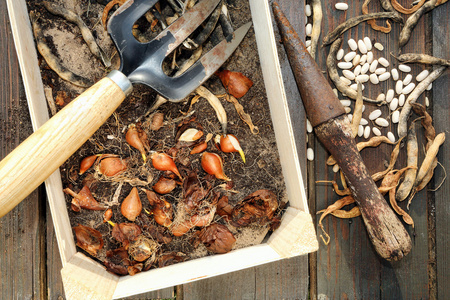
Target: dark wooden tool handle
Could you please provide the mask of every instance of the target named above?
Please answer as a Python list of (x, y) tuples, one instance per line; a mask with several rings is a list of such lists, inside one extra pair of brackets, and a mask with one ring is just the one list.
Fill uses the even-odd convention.
[(379, 255), (388, 260), (399, 260), (405, 256), (410, 251), (412, 246), (410, 237), (404, 226), (394, 212), (385, 199), (380, 193), (376, 185), (372, 179), (362, 159), (351, 134), (350, 124), (346, 116), (342, 116), (315, 127), (315, 131), (316, 135), (326, 148), (335, 158), (346, 178), (354, 198), (360, 209), (362, 217), (366, 226), (369, 237)]
[(335, 158), (346, 178), (352, 192), (353, 196), (359, 207), (371, 241), (379, 255), (388, 260), (401, 260), (411, 249), (411, 239), (405, 228), (378, 190), (365, 165), (357, 149), (355, 140), (352, 136), (349, 121), (340, 102), (333, 92), (330, 85), (315, 62), (309, 54), (305, 46), (275, 2), (273, 8), (274, 16), (278, 26), (282, 41), (295, 77), (307, 114), (308, 118), (315, 129), (316, 135), (324, 145)]

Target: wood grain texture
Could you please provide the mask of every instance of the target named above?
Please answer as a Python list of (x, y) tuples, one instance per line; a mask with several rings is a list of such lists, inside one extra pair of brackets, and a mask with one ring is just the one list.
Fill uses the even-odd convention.
[[(1, 247), (0, 256), (0, 299), (45, 299), (45, 287), (41, 284), (42, 274), (40, 270), (43, 264), (41, 253), (42, 243), (41, 235), (44, 230), (40, 222), (41, 212), (41, 203), (38, 199), (38, 194), (36, 190), (23, 202), (8, 214), (0, 219), (0, 243)], [(22, 141), (27, 133), (31, 133), (31, 127), (24, 94), (21, 85), (21, 81), (18, 64), (9, 24), (5, 0), (0, 0), (0, 50), (2, 54), (0, 60), (0, 158), (4, 157)]]
[[(323, 221), (324, 226), (331, 238), (330, 244), (325, 246), (322, 242), (317, 257), (317, 286), (317, 299), (337, 299), (341, 298), (358, 299), (423, 299), (428, 298), (428, 278), (427, 274), (428, 250), (426, 203), (425, 197), (422, 193), (414, 199), (409, 212), (415, 221), (415, 230), (409, 227), (407, 229), (413, 240), (413, 249), (403, 260), (391, 264), (383, 260), (376, 255), (367, 237), (367, 233), (360, 217), (349, 220), (342, 220), (332, 217), (328, 217)], [(386, 49), (381, 53), (377, 50), (373, 50), (375, 58), (382, 56), (386, 58), (392, 65), (397, 66), (397, 62), (389, 53), (398, 53), (397, 39), (401, 28), (399, 24), (392, 24), (392, 32), (388, 34), (376, 32), (366, 24), (360, 24), (344, 34), (344, 42), (342, 46), (346, 52), (350, 51), (346, 41), (350, 38), (360, 39), (366, 36), (383, 44)], [(322, 1), (325, 15), (322, 30), (322, 37), (331, 30), (347, 19), (361, 14), (361, 6), (364, 1), (353, 1), (346, 12), (335, 10), (334, 5), (337, 1)], [(383, 170), (389, 159), (393, 146), (383, 145), (375, 149), (366, 149), (361, 152), (367, 167), (372, 173)], [(415, 28), (412, 39), (402, 50), (403, 53), (410, 52), (425, 53), (427, 39), (425, 32), (429, 25), (423, 17)], [(331, 171), (330, 167), (325, 166), (324, 161), (328, 156), (322, 145), (316, 143), (316, 180), (339, 180), (339, 176)], [(338, 199), (331, 187), (321, 184), (316, 187), (316, 206), (317, 210), (323, 209)], [(364, 95), (374, 98), (380, 93), (394, 87), (392, 79), (377, 85), (366, 84)], [(325, 58), (328, 52), (328, 48), (323, 48), (319, 51), (318, 59), (319, 65), (325, 70)], [(386, 106), (380, 107), (366, 104), (365, 117), (370, 111), (381, 109), (385, 115), (389, 112)], [(369, 5), (369, 12), (383, 11), (378, 1), (372, 1)], [(406, 157), (403, 150), (395, 167), (399, 168), (405, 164)], [(423, 66), (412, 66), (412, 74), (418, 74)], [(395, 132), (396, 125), (382, 131), (384, 135), (389, 131)], [(384, 25), (384, 21), (377, 21), (377, 24)], [(406, 202), (399, 205), (405, 209)], [(408, 1), (399, 1), (405, 6)], [(418, 143), (424, 142), (421, 135)], [(322, 232), (317, 227), (318, 235)], [(356, 140), (361, 141), (361, 137)]]
[[(447, 286), (450, 281), (450, 261), (448, 252), (450, 237), (450, 206), (448, 201), (450, 192), (450, 181), (447, 179), (441, 187), (435, 192), (429, 192), (428, 196), (432, 198), (429, 212), (435, 215), (436, 245), (436, 257), (430, 262), (436, 264), (437, 278), (437, 299), (450, 299), (450, 291)], [(450, 89), (450, 73), (448, 69), (438, 80), (433, 83), (432, 96), (433, 117), (436, 120), (435, 127), (437, 133), (446, 131), (446, 141), (441, 147), (438, 155), (438, 159), (443, 165), (448, 177), (449, 171), (450, 143), (449, 135), (450, 133), (449, 127), (450, 121), (450, 103), (449, 99)], [(437, 8), (431, 13), (433, 20), (432, 26), (433, 46), (433, 55), (439, 57), (450, 59), (450, 48), (449, 23), (450, 7), (448, 4)], [(434, 190), (441, 182), (445, 175), (441, 167), (437, 167), (432, 185), (429, 190)]]

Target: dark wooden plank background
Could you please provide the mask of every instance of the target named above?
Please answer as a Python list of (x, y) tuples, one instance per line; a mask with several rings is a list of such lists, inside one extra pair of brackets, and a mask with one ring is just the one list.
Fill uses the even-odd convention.
[[(163, 290), (132, 297), (136, 299), (173, 298), (176, 294), (178, 299), (435, 299), (450, 299), (450, 293), (446, 285), (449, 281), (450, 269), (447, 251), (449, 240), (450, 207), (448, 200), (450, 185), (448, 180), (436, 191), (431, 191), (439, 185), (445, 174), (439, 168), (429, 189), (418, 194), (412, 203), (410, 212), (416, 223), (415, 231), (410, 230), (414, 244), (412, 252), (403, 260), (392, 264), (382, 260), (374, 253), (360, 217), (350, 221), (327, 217), (323, 223), (331, 238), (330, 244), (326, 246), (321, 242), (319, 251), (309, 256), (298, 257)], [(44, 189), (40, 187), (12, 211), (0, 220), (0, 299), (64, 299), (64, 294), (60, 274), (61, 264), (50, 214), (46, 202)], [(0, 70), (0, 158), (4, 157), (32, 132), (16, 55), (9, 24), (5, 0), (0, 0)], [(329, 180), (337, 176), (323, 163), (329, 155), (318, 142), (310, 138), (310, 142), (316, 150), (316, 161), (307, 164), (305, 158), (306, 146), (305, 115), (285, 56), (280, 46), (280, 59), (291, 110), (291, 115), (296, 131), (296, 140), (305, 180), (307, 171), (313, 173), (310, 178)], [(425, 16), (414, 31), (413, 37), (402, 52), (423, 52), (450, 59), (449, 21), (450, 8), (447, 3)], [(433, 89), (427, 93), (432, 102), (431, 111), (434, 117), (437, 132), (449, 132), (449, 71), (433, 84)], [(351, 8), (346, 12), (336, 11), (333, 7), (337, 1), (323, 1), (324, 15), (322, 33), (327, 32), (349, 17), (360, 14), (361, 1), (347, 1)], [(397, 52), (396, 41), (400, 27), (393, 23), (393, 32), (388, 35), (377, 33), (364, 24), (344, 34), (344, 39), (366, 36), (377, 39), (390, 51)], [(330, 187), (311, 181), (307, 183), (312, 213), (325, 207), (338, 199)], [(280, 5), (298, 32), (304, 34), (304, 0), (279, 0)], [(383, 169), (383, 163), (389, 160), (391, 147), (387, 146), (362, 153), (370, 170), (377, 171)], [(448, 137), (439, 154), (439, 159), (448, 172), (449, 142)], [(317, 61), (323, 70), (328, 47), (320, 49)], [(377, 0), (369, 5), (370, 11), (381, 11)], [(425, 66), (412, 66), (415, 74)], [(373, 89), (368, 93), (376, 95), (379, 90)], [(391, 57), (386, 57), (392, 64), (396, 61)], [(402, 0), (405, 8), (410, 1)], [(386, 84), (377, 87), (386, 88)], [(366, 107), (370, 110), (376, 107)]]

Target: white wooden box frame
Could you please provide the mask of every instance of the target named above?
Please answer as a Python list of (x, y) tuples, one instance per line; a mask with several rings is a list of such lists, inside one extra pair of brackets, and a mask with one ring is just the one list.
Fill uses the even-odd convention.
[[(231, 272), (282, 259), (317, 251), (318, 244), (312, 219), (309, 213), (287, 102), (274, 36), (268, 0), (249, 0), (252, 14), (252, 18), (272, 119), (290, 206), (283, 215), (281, 225), (270, 237), (266, 243), (233, 251), (226, 254), (210, 256), (140, 273), (134, 276), (120, 277), (107, 272), (103, 266), (77, 251), (67, 212), (59, 170), (52, 174), (45, 182), (50, 208), (63, 266), (61, 273), (67, 299), (108, 299), (126, 297)], [(35, 46), (25, 0), (6, 0), (15, 44), (34, 131), (40, 127), (49, 117)]]

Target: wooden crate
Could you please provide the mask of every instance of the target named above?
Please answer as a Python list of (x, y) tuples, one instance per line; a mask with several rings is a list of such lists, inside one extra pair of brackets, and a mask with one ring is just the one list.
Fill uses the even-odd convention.
[[(45, 182), (49, 204), (51, 211), (63, 266), (61, 271), (67, 299), (108, 299), (125, 297), (231, 272), (278, 260), (312, 252), (319, 248), (312, 219), (309, 213), (291, 121), (280, 68), (268, 1), (250, 0), (254, 28), (277, 144), (289, 201), (289, 207), (284, 214), (280, 226), (265, 243), (233, 251), (227, 254), (210, 256), (140, 273), (134, 276), (119, 277), (106, 271), (105, 267), (81, 253), (77, 252), (64, 198), (60, 172), (56, 171)], [(7, 0), (9, 15), (34, 130), (40, 127), (49, 117), (38, 63), (36, 50), (26, 7), (25, 0)]]

